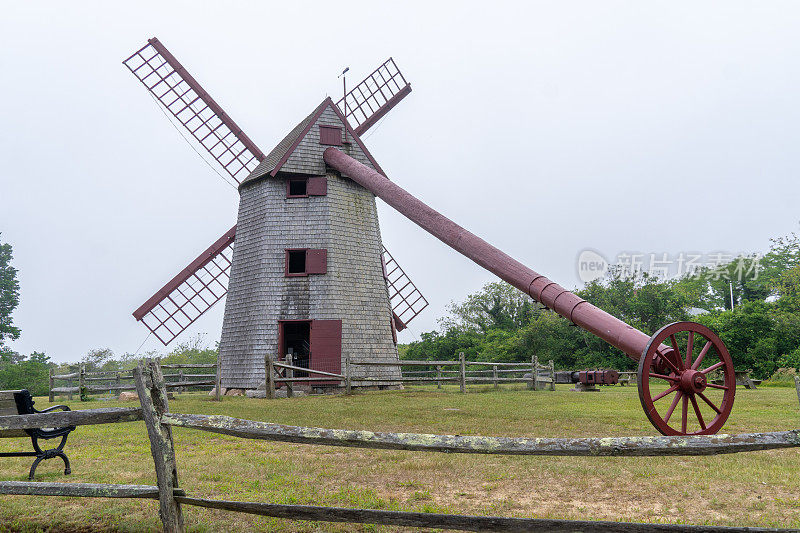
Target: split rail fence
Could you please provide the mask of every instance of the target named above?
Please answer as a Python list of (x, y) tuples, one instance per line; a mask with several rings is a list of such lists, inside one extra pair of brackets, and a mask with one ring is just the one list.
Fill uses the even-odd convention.
[[(83, 402), (92, 394), (109, 394), (117, 395), (123, 391), (136, 391), (134, 369), (122, 371), (87, 371), (82, 363), (75, 372), (57, 375), (51, 368), (49, 375), (49, 401), (54, 402), (54, 397), (66, 395), (70, 401), (76, 393)], [(175, 371), (164, 375), (166, 388), (177, 391), (196, 390), (209, 390), (216, 386), (219, 378), (218, 366), (215, 362), (205, 364), (163, 364), (160, 368)], [(66, 385), (56, 386), (58, 381), (66, 382)]]
[(476, 516), (219, 500), (214, 500), (188, 494), (179, 484), (172, 429), (181, 427), (244, 438), (315, 445), (434, 452), (515, 455), (580, 456), (670, 456), (711, 455), (795, 447), (800, 447), (800, 430), (732, 435), (660, 437), (559, 438), (523, 438), (385, 433), (289, 426), (234, 418), (226, 416), (170, 413), (168, 408), (167, 385), (158, 362), (147, 360), (134, 369), (135, 385), (141, 408), (108, 408), (25, 415), (0, 416), (0, 435), (22, 429), (145, 421), (157, 478), (157, 486), (113, 484), (0, 481), (0, 494), (13, 495), (157, 499), (164, 532), (175, 533), (186, 531), (181, 506), (188, 505), (296, 520), (356, 523), (478, 531), (546, 531), (551, 532), (596, 531), (635, 532), (697, 531), (708, 532), (756, 531), (752, 528), (543, 519)]
[[(268, 354), (265, 360), (267, 397), (274, 398), (276, 389), (282, 383), (286, 385), (288, 397), (293, 396), (295, 383), (316, 384), (344, 383), (346, 392), (350, 393), (354, 382), (361, 384), (373, 382), (383, 383), (396, 380), (391, 378), (362, 376), (355, 371), (355, 367), (362, 366), (374, 367), (381, 366), (401, 368), (401, 382), (411, 384), (435, 383), (439, 389), (443, 383), (459, 383), (460, 392), (465, 393), (467, 384), (493, 384), (496, 388), (502, 383), (526, 383), (531, 390), (539, 390), (546, 387), (555, 391), (555, 375), (554, 364), (551, 359), (546, 365), (540, 364), (537, 357), (533, 356), (530, 363), (467, 361), (462, 351), (458, 360), (425, 361), (421, 360), (401, 360), (397, 363), (393, 362), (354, 362), (346, 355), (344, 375), (301, 367), (292, 364), (292, 354), (287, 354), (283, 361), (278, 361)], [(401, 367), (412, 367), (417, 370), (403, 371)], [(484, 370), (473, 370), (468, 367), (487, 368)]]

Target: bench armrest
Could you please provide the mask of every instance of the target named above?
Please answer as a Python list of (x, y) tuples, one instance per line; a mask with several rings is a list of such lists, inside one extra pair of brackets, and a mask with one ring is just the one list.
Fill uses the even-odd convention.
[(57, 409), (60, 409), (64, 411), (70, 411), (69, 407), (65, 405), (57, 405), (41, 410), (33, 409), (36, 414), (46, 413)]

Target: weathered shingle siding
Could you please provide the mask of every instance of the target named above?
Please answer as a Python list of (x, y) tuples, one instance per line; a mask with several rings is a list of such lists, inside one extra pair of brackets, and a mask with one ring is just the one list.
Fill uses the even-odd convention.
[[(320, 138), (319, 125), (342, 126), (339, 116), (328, 106), (319, 118), (281, 168), (281, 172), (289, 172), (316, 175), (325, 175), (325, 166), (322, 155), (327, 146), (319, 144)], [(360, 162), (374, 169), (374, 167), (359, 146), (350, 138), (350, 144), (336, 147)]]
[[(223, 387), (256, 388), (264, 379), (264, 358), (266, 353), (278, 354), (278, 319), (333, 319), (342, 321), (342, 372), (347, 354), (354, 361), (398, 361), (398, 356), (390, 328), (390, 304), (381, 264), (382, 245), (374, 195), (350, 180), (329, 172), (327, 196), (287, 199), (284, 171), (321, 175), (325, 173), (318, 128), (316, 124), (276, 178), (266, 177), (242, 186), (235, 248), (220, 347)], [(288, 278), (283, 274), (286, 248), (327, 248), (328, 274)], [(399, 368), (353, 366), (353, 376), (384, 377), (387, 383), (397, 383)], [(333, 125), (342, 125), (332, 110), (325, 110), (318, 123)], [(367, 165), (369, 160), (354, 144), (350, 154)]]

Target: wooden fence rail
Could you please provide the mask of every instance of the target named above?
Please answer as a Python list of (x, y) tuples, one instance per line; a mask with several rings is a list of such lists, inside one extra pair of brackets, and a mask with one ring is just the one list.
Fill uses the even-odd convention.
[[(78, 394), (81, 401), (85, 400), (87, 395), (97, 393), (110, 393), (117, 394), (122, 391), (131, 391), (136, 390), (133, 369), (121, 371), (86, 371), (85, 365), (81, 364), (78, 371), (65, 374), (54, 374), (51, 368), (49, 379), (49, 401), (54, 402), (55, 396), (64, 394), (68, 395), (69, 400), (73, 400), (73, 394)], [(165, 364), (160, 368), (180, 370), (176, 373), (163, 374), (164, 378), (171, 380), (166, 383), (166, 387), (172, 389), (200, 388), (215, 387), (220, 379), (219, 372), (211, 373), (185, 373), (182, 369), (217, 369), (217, 363), (200, 363), (196, 364)], [(67, 386), (55, 386), (57, 380), (69, 382)]]
[(443, 514), (215, 500), (188, 495), (179, 487), (172, 433), (172, 427), (189, 428), (247, 438), (318, 445), (456, 453), (524, 455), (651, 456), (678, 455), (708, 455), (796, 447), (800, 447), (800, 430), (732, 435), (676, 437), (628, 437), (563, 439), (547, 438), (518, 438), (391, 433), (298, 427), (246, 420), (226, 416), (171, 413), (168, 408), (167, 389), (158, 361), (140, 362), (135, 372), (135, 377), (141, 408), (111, 408), (0, 417), (0, 432), (28, 428), (114, 423), (144, 420), (150, 441), (158, 486), (79, 483), (51, 483), (0, 481), (0, 494), (22, 495), (158, 499), (160, 516), (165, 533), (183, 533), (185, 526), (181, 505), (188, 505), (290, 519), (449, 529), (470, 531), (537, 532), (622, 532), (629, 533), (687, 531), (714, 533), (768, 531), (761, 528), (748, 528), (544, 519), (536, 519)]
[[(287, 396), (293, 396), (293, 384), (300, 382), (315, 383), (337, 381), (344, 383), (346, 392), (351, 392), (353, 382), (360, 383), (383, 383), (397, 380), (378, 377), (358, 376), (354, 374), (354, 367), (365, 366), (383, 366), (401, 369), (406, 366), (415, 367), (433, 367), (433, 370), (401, 373), (400, 381), (406, 383), (420, 383), (435, 382), (440, 389), (441, 384), (451, 382), (459, 383), (461, 392), (466, 392), (466, 384), (492, 384), (497, 387), (501, 383), (525, 383), (535, 391), (545, 384), (553, 391), (555, 387), (555, 373), (552, 359), (547, 365), (540, 365), (535, 355), (530, 363), (466, 361), (462, 352), (457, 361), (437, 361), (401, 360), (397, 362), (368, 361), (363, 362), (352, 361), (350, 357), (346, 357), (344, 375), (292, 365), (292, 354), (286, 354), (283, 363), (269, 354), (265, 357), (266, 397), (274, 399), (276, 384), (283, 383), (287, 385)], [(470, 366), (491, 367), (486, 370), (466, 370)], [(317, 377), (296, 377), (295, 372), (303, 372)], [(506, 377), (501, 374), (524, 374), (512, 377)], [(275, 369), (284, 369), (284, 375), (280, 375)], [(457, 367), (456, 371), (442, 367)]]

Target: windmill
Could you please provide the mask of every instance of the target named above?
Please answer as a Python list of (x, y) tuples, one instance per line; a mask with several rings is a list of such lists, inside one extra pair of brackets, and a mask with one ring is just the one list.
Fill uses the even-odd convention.
[[(295, 354), (295, 365), (340, 374), (345, 357), (355, 362), (398, 362), (396, 335), (429, 304), (382, 243), (374, 195), (342, 174), (325, 167), (322, 156), (325, 149), (334, 146), (371, 168), (383, 173), (360, 137), (412, 91), (391, 57), (336, 102), (327, 97), (265, 155), (156, 37), (123, 62), (182, 129), (210, 154), (218, 168), (238, 185), (240, 200), (237, 223), (132, 313), (162, 344), (167, 345), (227, 294), (220, 349), (222, 380), (224, 388), (254, 389), (264, 381), (265, 355)], [(371, 377), (370, 385), (393, 386), (399, 384), (399, 367), (358, 365), (354, 367), (354, 385), (365, 384), (357, 378)], [(332, 382), (314, 382), (315, 386), (336, 385)]]

